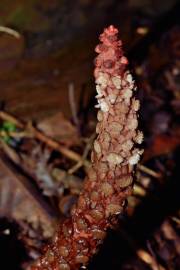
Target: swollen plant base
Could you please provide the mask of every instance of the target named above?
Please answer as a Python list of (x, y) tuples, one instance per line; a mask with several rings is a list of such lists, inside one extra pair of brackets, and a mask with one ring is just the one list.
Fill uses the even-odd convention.
[(123, 54), (122, 44), (118, 37), (118, 30), (113, 26), (108, 26), (100, 36), (101, 43), (95, 49), (98, 54), (95, 60), (95, 69), (94, 74), (96, 82), (97, 96), (98, 105), (95, 106), (99, 109), (97, 116), (98, 121), (96, 129), (97, 135), (92, 152), (91, 158), (92, 164), (87, 176), (82, 193), (80, 195), (77, 203), (72, 210), (71, 217), (59, 225), (59, 229), (54, 238), (51, 245), (47, 246), (44, 254), (31, 268), (31, 270), (74, 270), (86, 265), (90, 259), (97, 251), (99, 246), (105, 237), (107, 229), (111, 226), (110, 222), (111, 218), (123, 212), (126, 197), (131, 194), (133, 181), (133, 170), (143, 152), (136, 147), (144, 139), (142, 134), (138, 129), (137, 111), (139, 110), (139, 101), (133, 97), (136, 88), (131, 75), (127, 68), (128, 60)]

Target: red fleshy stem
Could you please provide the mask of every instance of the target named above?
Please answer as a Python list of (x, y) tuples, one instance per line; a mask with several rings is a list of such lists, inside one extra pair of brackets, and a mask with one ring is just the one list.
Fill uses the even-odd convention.
[(99, 246), (106, 235), (107, 228), (111, 226), (110, 219), (123, 211), (125, 200), (132, 190), (133, 174), (133, 167), (138, 161), (142, 151), (135, 147), (142, 142), (143, 137), (142, 133), (137, 130), (138, 123), (137, 118), (137, 112), (139, 108), (139, 101), (132, 96), (135, 89), (134, 83), (131, 75), (127, 69), (128, 59), (123, 55), (122, 46), (122, 42), (117, 38), (118, 30), (113, 26), (108, 26), (100, 36), (101, 43), (96, 48), (97, 56), (95, 62), (95, 69), (94, 73), (96, 81), (97, 97), (99, 111), (97, 116), (98, 120), (96, 131), (98, 135), (94, 143), (91, 159), (92, 165), (88, 172), (83, 191), (80, 195), (77, 204), (73, 207), (71, 217), (60, 224), (52, 244), (47, 247), (45, 253), (31, 268), (31, 270), (74, 270), (83, 265), (85, 266), (97, 251)]

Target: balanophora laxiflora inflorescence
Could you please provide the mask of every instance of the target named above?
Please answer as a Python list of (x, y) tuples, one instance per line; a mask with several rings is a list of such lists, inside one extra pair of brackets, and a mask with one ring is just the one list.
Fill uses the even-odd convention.
[(97, 251), (99, 244), (101, 244), (106, 234), (107, 228), (110, 227), (110, 218), (122, 212), (124, 207), (126, 197), (131, 193), (133, 180), (133, 167), (139, 160), (142, 151), (136, 146), (142, 142), (143, 138), (142, 132), (138, 131), (138, 126), (137, 113), (139, 109), (139, 101), (133, 97), (136, 88), (131, 75), (127, 68), (128, 60), (123, 54), (121, 41), (117, 38), (118, 30), (113, 26), (108, 26), (100, 36), (101, 43), (95, 48), (98, 55), (95, 60), (95, 69), (94, 73), (96, 81), (97, 97), (98, 105), (95, 106), (99, 109), (97, 116), (98, 121), (96, 131), (98, 135), (94, 143), (91, 159), (92, 163), (91, 167), (86, 178), (83, 190), (80, 195), (78, 201), (72, 210), (71, 217), (59, 225), (59, 229), (54, 238), (51, 245), (47, 247), (45, 253), (31, 268), (31, 270), (74, 270), (83, 265), (87, 265), (88, 261)]

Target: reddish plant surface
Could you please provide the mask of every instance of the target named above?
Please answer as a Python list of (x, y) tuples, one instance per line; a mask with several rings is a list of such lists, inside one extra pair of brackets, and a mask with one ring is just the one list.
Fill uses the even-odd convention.
[(143, 138), (142, 133), (137, 130), (138, 123), (137, 116), (137, 112), (139, 108), (139, 101), (133, 97), (133, 93), (136, 89), (131, 75), (127, 69), (128, 62), (126, 58), (123, 54), (121, 41), (117, 37), (118, 31), (115, 27), (111, 26), (104, 30), (100, 37), (101, 44), (96, 47), (96, 52), (99, 54), (95, 61), (95, 73), (98, 105), (96, 106), (99, 110), (97, 116), (98, 122), (96, 130), (97, 134), (91, 158), (92, 164), (85, 181), (84, 188), (76, 204), (73, 208), (71, 217), (59, 225), (59, 229), (54, 238), (51, 245), (47, 247), (44, 254), (31, 268), (31, 270), (51, 269), (56, 270), (73, 270), (87, 264), (92, 256), (96, 253), (106, 234), (107, 228), (111, 226), (111, 218), (123, 211), (126, 197), (131, 193), (133, 180), (133, 170), (134, 166), (138, 161), (142, 151), (135, 147), (141, 143)]

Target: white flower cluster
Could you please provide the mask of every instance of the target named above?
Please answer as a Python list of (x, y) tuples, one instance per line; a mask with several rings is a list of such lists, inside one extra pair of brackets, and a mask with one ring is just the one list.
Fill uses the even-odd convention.
[[(99, 75), (96, 80), (96, 86), (97, 94), (96, 96), (98, 103), (95, 107), (100, 109), (98, 116), (98, 121), (102, 120), (102, 116), (103, 112), (109, 112), (111, 105), (115, 103), (117, 97), (120, 97), (120, 100), (127, 106), (131, 105), (134, 112), (138, 111), (140, 106), (139, 101), (134, 98), (132, 100), (133, 90), (136, 90), (132, 76), (129, 71), (126, 71), (123, 77), (118, 76), (111, 76), (108, 74), (103, 72), (99, 72)], [(117, 165), (123, 162), (127, 164), (133, 165), (137, 164), (140, 158), (142, 151), (138, 149), (131, 150), (133, 147), (134, 142), (140, 144), (143, 139), (143, 134), (139, 130), (136, 136), (133, 141), (129, 140), (121, 144), (121, 154), (119, 154), (112, 152), (107, 155), (106, 160), (112, 165)], [(127, 120), (127, 130), (136, 130), (138, 123), (137, 119), (132, 116)], [(101, 152), (100, 145), (95, 140), (94, 148), (97, 153)], [(120, 134), (121, 130), (117, 130), (118, 126), (117, 124), (109, 131), (114, 133)], [(130, 157), (126, 159), (125, 157), (127, 152), (131, 153)]]
[(97, 85), (96, 88), (98, 95), (96, 95), (96, 96), (98, 103), (98, 104), (94, 107), (99, 108), (104, 112), (108, 112), (109, 110), (109, 106), (104, 95), (104, 90), (108, 85), (109, 78), (108, 74), (101, 72), (100, 71), (99, 76), (96, 80)]
[[(109, 110), (110, 104), (114, 104), (116, 100), (117, 95), (112, 93), (108, 95), (105, 96), (105, 92), (104, 91), (107, 86), (111, 87), (115, 87), (118, 91), (122, 89), (122, 98), (126, 101), (124, 102), (128, 103), (133, 94), (132, 91), (133, 87), (135, 91), (134, 84), (134, 82), (131, 74), (127, 71), (124, 76), (122, 80), (121, 77), (117, 75), (118, 76), (109, 77), (111, 76), (106, 73), (100, 72), (98, 77), (96, 80), (96, 86), (97, 94), (96, 96), (98, 103), (95, 107), (100, 109), (104, 112), (108, 112)], [(137, 108), (134, 109), (138, 109), (138, 105), (137, 103), (133, 105)]]

